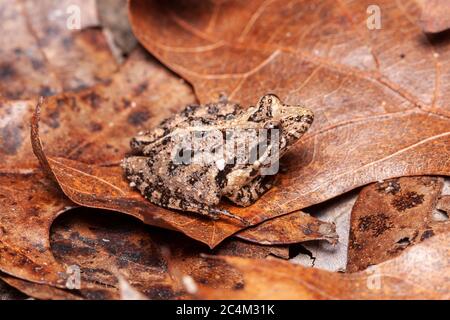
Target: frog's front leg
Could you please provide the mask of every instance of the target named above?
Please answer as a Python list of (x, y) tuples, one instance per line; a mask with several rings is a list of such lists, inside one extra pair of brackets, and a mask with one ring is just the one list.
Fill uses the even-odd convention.
[(225, 196), (229, 199), (234, 203), (240, 206), (246, 207), (252, 204), (257, 200), (268, 190), (273, 186), (274, 180), (274, 176), (258, 176), (249, 183), (231, 194)]

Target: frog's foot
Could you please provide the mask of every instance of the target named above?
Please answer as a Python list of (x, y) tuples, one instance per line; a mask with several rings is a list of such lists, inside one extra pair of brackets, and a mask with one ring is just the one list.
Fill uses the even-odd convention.
[(213, 208), (209, 209), (209, 214), (213, 216), (211, 217), (214, 219), (218, 219), (219, 216), (223, 216), (234, 219), (240, 221), (243, 225), (247, 227), (251, 225), (251, 223), (245, 219), (241, 217), (231, 213), (229, 211), (222, 209)]
[(236, 220), (237, 220), (247, 227), (251, 225), (251, 223), (243, 218), (234, 214), (233, 214), (226, 210), (213, 207), (209, 205), (191, 203), (188, 207), (183, 208), (183, 210), (191, 212), (193, 212), (206, 216), (213, 220), (219, 220), (221, 216), (230, 218)]
[(240, 206), (246, 207), (249, 206), (255, 202), (267, 191), (272, 187), (274, 180), (273, 176), (258, 176), (247, 185), (246, 185), (232, 194), (225, 196), (229, 199), (234, 203)]

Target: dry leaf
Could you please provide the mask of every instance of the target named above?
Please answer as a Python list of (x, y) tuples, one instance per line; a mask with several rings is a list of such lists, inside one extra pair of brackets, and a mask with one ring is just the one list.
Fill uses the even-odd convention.
[(393, 258), (399, 255), (405, 248), (418, 243), (437, 234), (450, 231), (450, 223), (434, 221), (433, 214), (443, 187), (443, 179), (438, 177), (424, 177), (405, 177), (372, 184), (362, 190), (352, 210), (351, 225), (347, 270), (351, 272), (363, 270), (368, 267)]
[(287, 255), (287, 248), (262, 246), (234, 240), (227, 241), (213, 251), (181, 234), (166, 230), (150, 228), (129, 217), (119, 214), (111, 216), (111, 212), (102, 212), (80, 208), (63, 216), (56, 221), (51, 233), (52, 253), (61, 264), (68, 266), (79, 266), (81, 273), (81, 287), (79, 291), (86, 299), (120, 299), (120, 285), (115, 275), (119, 274), (125, 278), (130, 285), (150, 299), (174, 299), (187, 298), (179, 281), (185, 274), (202, 283), (208, 283), (223, 288), (231, 288), (239, 284), (241, 279), (234, 276), (231, 269), (221, 267), (221, 263), (208, 258), (201, 257), (201, 253), (220, 255), (234, 255), (253, 258), (264, 258), (271, 254)]
[(127, 17), (127, 0), (97, 0), (98, 12), (100, 23), (104, 29), (109, 30), (118, 49), (121, 56), (129, 54), (137, 46), (137, 41), (132, 32)]
[(111, 216), (111, 212), (96, 213), (92, 211), (82, 209), (61, 217), (52, 228), (51, 239), (52, 253), (62, 265), (71, 266), (80, 270), (81, 279), (80, 283), (81, 287), (79, 291), (85, 299), (120, 299), (120, 289), (116, 275), (118, 273), (122, 274), (136, 289), (153, 299), (160, 299), (175, 298), (183, 293), (178, 292), (170, 276), (166, 271), (167, 267), (159, 248), (153, 241), (151, 236), (140, 223), (120, 215)]
[[(101, 29), (88, 27), (98, 26), (96, 0), (65, 0), (61, 1), (45, 0), (40, 1), (38, 6), (34, 0), (1, 0), (0, 5), (0, 27), (2, 34), (0, 41), (0, 98), (7, 99), (21, 99), (34, 98), (39, 95), (48, 96), (68, 90), (78, 90), (106, 80), (117, 70), (117, 65), (109, 49), (108, 43)], [(79, 26), (74, 24), (77, 20), (72, 17), (78, 10), (82, 16)]]
[(66, 290), (54, 287), (50, 285), (40, 284), (35, 283), (16, 278), (6, 275), (0, 275), (1, 279), (17, 290), (33, 298), (43, 300), (79, 300), (83, 299), (79, 296)]
[(34, 282), (51, 284), (55, 286), (63, 287), (66, 280), (65, 270), (54, 258), (50, 251), (48, 235), (51, 223), (56, 216), (74, 206), (72, 202), (65, 198), (54, 184), (38, 171), (30, 170), (29, 172), (1, 173), (0, 179), (0, 270), (5, 273)]
[(336, 231), (340, 241), (336, 244), (319, 241), (309, 241), (301, 244), (300, 253), (290, 261), (306, 266), (314, 267), (330, 271), (341, 272), (346, 270), (348, 251), (348, 245), (350, 226), (350, 218), (352, 209), (360, 190), (353, 190), (353, 191), (307, 209), (313, 216), (321, 220), (334, 223), (336, 224)]
[[(260, 95), (273, 91), (288, 103), (302, 102), (315, 112), (315, 121), (310, 131), (285, 158), (282, 164), (285, 172), (280, 174), (278, 183), (255, 204), (246, 209), (268, 218), (316, 204), (368, 183), (396, 176), (430, 174), (450, 175), (449, 157), (450, 129), (450, 82), (448, 77), (450, 65), (449, 37), (430, 41), (423, 35), (417, 23), (420, 10), (414, 1), (392, 2), (387, 0), (378, 2), (382, 13), (382, 30), (369, 30), (366, 25), (368, 1), (345, 2), (325, 1), (320, 2), (294, 1), (287, 3), (281, 1), (172, 1), (168, 2), (132, 0), (130, 4), (131, 23), (135, 34), (144, 46), (165, 64), (192, 83), (201, 102), (213, 101), (221, 93), (244, 104), (254, 104)], [(240, 214), (242, 210), (229, 208), (233, 213)]]
[(0, 278), (0, 301), (3, 300), (21, 300), (26, 298), (26, 296), (21, 293), (21, 292), (14, 288), (9, 285)]
[(215, 289), (199, 284), (195, 297), (203, 299), (345, 299), (439, 299), (446, 300), (450, 298), (450, 265), (449, 261), (450, 235), (446, 233), (431, 238), (406, 250), (398, 257), (361, 272), (350, 274), (336, 273), (294, 265), (288, 262), (268, 260), (256, 260), (234, 257), (227, 257), (217, 258), (242, 274), (243, 283), (240, 288), (232, 290)]
[(264, 222), (259, 225), (245, 229), (236, 235), (239, 238), (249, 241), (261, 244), (269, 245), (298, 243), (310, 240), (327, 240), (328, 242), (336, 244), (338, 237), (333, 223), (328, 224), (313, 217), (303, 212), (300, 211), (289, 214)]
[(421, 3), (422, 9), (420, 20), (421, 25), (424, 32), (434, 33), (441, 32), (450, 28), (450, 2), (447, 0), (422, 0), (418, 2)]

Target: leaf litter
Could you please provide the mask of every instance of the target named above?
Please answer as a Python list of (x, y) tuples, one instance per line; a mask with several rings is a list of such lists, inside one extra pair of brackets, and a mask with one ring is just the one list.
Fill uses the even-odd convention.
[[(348, 208), (337, 216), (333, 197), (371, 182), (407, 175), (448, 175), (449, 84), (448, 79), (450, 53), (447, 34), (425, 35), (420, 32), (420, 8), (415, 2), (379, 3), (386, 14), (382, 22), (409, 34), (404, 36), (359, 28), (364, 19), (366, 3), (306, 4), (296, 0), (285, 7), (281, 18), (277, 1), (222, 2), (208, 1), (192, 4), (190, 0), (166, 3), (132, 0), (129, 7), (133, 31), (144, 46), (162, 62), (193, 85), (195, 96), (190, 86), (137, 48), (120, 68), (109, 35), (99, 26), (95, 1), (81, 4), (89, 17), (81, 30), (67, 32), (61, 10), (67, 3), (46, 1), (36, 10), (29, 1), (1, 2), (4, 28), (16, 28), (21, 36), (4, 42), (0, 71), (9, 85), (0, 87), (0, 147), (1, 171), (0, 258), (0, 279), (37, 299), (118, 299), (124, 296), (120, 276), (139, 295), (152, 299), (170, 299), (259, 296), (283, 288), (270, 298), (448, 298), (445, 278), (448, 273), (448, 182), (439, 177), (399, 178), (404, 189), (423, 190), (423, 198), (408, 193), (395, 203), (389, 194), (374, 196), (375, 183), (363, 188), (353, 209), (348, 266), (352, 274), (339, 274), (278, 262), (291, 257), (293, 250), (284, 245), (319, 239), (330, 241), (303, 244), (314, 253), (315, 267), (338, 271), (346, 258), (346, 222), (338, 217), (349, 217)], [(226, 209), (252, 220), (255, 226), (244, 230), (225, 220), (217, 223), (179, 212), (157, 208), (136, 195), (122, 178), (118, 164), (128, 149), (128, 139), (139, 130), (150, 128), (192, 101), (210, 102), (222, 94), (245, 105), (255, 103), (256, 97), (271, 91), (291, 102), (302, 101), (315, 110), (317, 120), (311, 132), (283, 161), (277, 185), (254, 206), (242, 209), (223, 204)], [(351, 249), (359, 225), (352, 225), (361, 215), (370, 227), (378, 210), (384, 208), (391, 219), (381, 248), (373, 250), (378, 237), (369, 235), (359, 257)], [(82, 209), (55, 219), (62, 213), (79, 205), (120, 211), (155, 226), (177, 230), (216, 249), (212, 250), (171, 231), (146, 227), (119, 213)], [(29, 122), (39, 95), (50, 96), (42, 104), (42, 121), (33, 120), (32, 144), (43, 167), (35, 160), (29, 140)], [(78, 265), (83, 271), (82, 287), (75, 291), (66, 289), (67, 266)], [(396, 251), (383, 252), (403, 232), (408, 233)], [(200, 290), (192, 296), (186, 292), (186, 274)], [(395, 210), (414, 212), (408, 228)], [(104, 21), (116, 36), (128, 26)], [(126, 55), (134, 44), (116, 41)], [(82, 62), (75, 69), (66, 59)], [(333, 246), (337, 238), (335, 222), (342, 242)], [(331, 205), (320, 210), (320, 203), (327, 200)], [(292, 283), (292, 274), (299, 272), (298, 281)], [(321, 17), (321, 12), (328, 12), (326, 23)], [(234, 24), (224, 24), (232, 16)], [(263, 36), (271, 29), (272, 38)], [(70, 54), (60, 55), (70, 47)]]

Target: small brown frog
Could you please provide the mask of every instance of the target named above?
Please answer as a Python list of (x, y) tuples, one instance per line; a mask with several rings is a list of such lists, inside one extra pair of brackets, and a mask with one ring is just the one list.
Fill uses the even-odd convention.
[(299, 105), (292, 106), (283, 104), (277, 96), (269, 94), (262, 97), (256, 107), (251, 107), (246, 110), (239, 105), (223, 99), (217, 103), (202, 105), (189, 105), (181, 112), (167, 119), (154, 129), (140, 133), (131, 140), (132, 155), (125, 158), (122, 163), (127, 179), (152, 203), (168, 208), (199, 213), (214, 218), (220, 215), (238, 219), (247, 224), (242, 218), (216, 207), (223, 196), (240, 206), (248, 206), (255, 202), (264, 192), (271, 188), (275, 172), (269, 170), (278, 164), (278, 159), (296, 143), (313, 123), (313, 112), (307, 108)]

